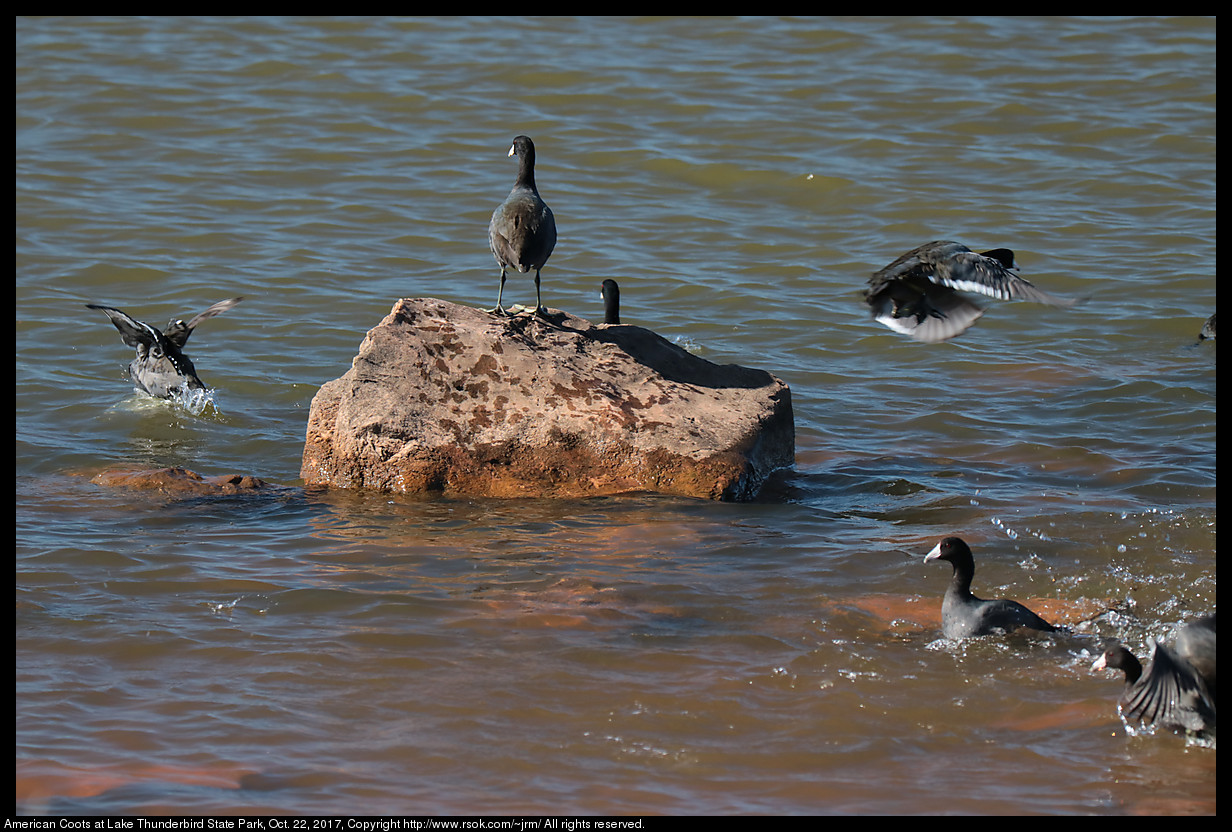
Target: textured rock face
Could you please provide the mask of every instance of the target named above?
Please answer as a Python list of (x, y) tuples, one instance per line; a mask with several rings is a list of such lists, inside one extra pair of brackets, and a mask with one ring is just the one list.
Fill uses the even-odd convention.
[(412, 493), (422, 492), (501, 497), (582, 497), (642, 491), (730, 500), (753, 498), (771, 471), (793, 464), (794, 427), (789, 387), (767, 372), (731, 365), (719, 366), (696, 357), (642, 327), (596, 324), (553, 310), (550, 320), (527, 316), (504, 318), (436, 299), (402, 299), (366, 337), (348, 373), (322, 387), (312, 402), (301, 469), (305, 483)]

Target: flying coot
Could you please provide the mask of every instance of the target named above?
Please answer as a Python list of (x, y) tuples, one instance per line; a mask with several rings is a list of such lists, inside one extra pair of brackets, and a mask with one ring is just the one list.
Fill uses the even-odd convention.
[(119, 332), (125, 344), (136, 348), (136, 357), (128, 367), (128, 375), (138, 389), (158, 398), (169, 398), (181, 391), (206, 389), (206, 385), (198, 377), (193, 363), (182, 350), (197, 325), (236, 306), (243, 298), (237, 297), (218, 302), (186, 323), (180, 319), (172, 319), (164, 332), (133, 318), (119, 309), (87, 303), (87, 308), (99, 310), (105, 313)]
[(1052, 632), (1058, 630), (1020, 603), (1010, 600), (982, 600), (972, 594), (970, 588), (975, 569), (973, 556), (968, 545), (959, 537), (946, 537), (925, 556), (925, 561), (942, 560), (950, 562), (953, 568), (952, 581), (945, 594), (942, 606), (942, 625), (944, 637), (955, 640), (976, 636), (1010, 632), (1022, 628)]
[(865, 297), (875, 319), (891, 329), (923, 342), (941, 342), (962, 334), (984, 314), (984, 309), (959, 292), (972, 292), (1003, 300), (1018, 299), (1058, 306), (1073, 306), (1076, 300), (1050, 295), (1018, 275), (1013, 251), (1003, 248), (977, 253), (956, 241), (935, 241), (912, 250), (877, 272), (869, 279)]
[(534, 270), (536, 293), (536, 313), (543, 315), (547, 312), (541, 301), (540, 286), (540, 271), (552, 253), (557, 237), (554, 215), (538, 193), (534, 176), (535, 146), (529, 137), (522, 135), (514, 139), (508, 155), (519, 157), (519, 167), (516, 181), (508, 197), (493, 213), (489, 227), (489, 239), (490, 247), (501, 270), (500, 286), (496, 307), (490, 311), (499, 315), (510, 314), (501, 306), (507, 268), (512, 267), (522, 274)]

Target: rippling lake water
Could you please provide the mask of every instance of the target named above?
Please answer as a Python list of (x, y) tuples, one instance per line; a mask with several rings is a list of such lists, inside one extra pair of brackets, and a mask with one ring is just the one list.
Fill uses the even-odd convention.
[[(1103, 637), (1119, 636), (1137, 653), (1216, 604), (1215, 343), (1196, 336), (1215, 306), (1216, 24), (1214, 19), (17, 18), (16, 23), (16, 809), (18, 813), (706, 814), (727, 813), (1215, 813), (1216, 750), (1169, 736), (1127, 736), (1114, 707), (1120, 681), (1088, 670)], [(539, 190), (556, 214), (560, 240), (543, 273), (544, 303), (598, 321), (603, 278), (621, 282), (624, 321), (650, 328), (706, 358), (772, 371), (793, 388), (798, 460), (749, 505), (642, 496), (573, 502), (453, 500), (303, 489), (297, 478), (309, 404), (319, 385), (344, 373), (364, 336), (401, 296), (492, 306), (499, 281), (485, 232), (517, 169), (504, 153), (519, 132), (536, 140)], [(866, 277), (912, 247), (937, 238), (1015, 250), (1023, 275), (1051, 292), (1089, 299), (1073, 309), (999, 302), (964, 336), (941, 345), (916, 344), (872, 322), (860, 300)], [(116, 306), (156, 325), (241, 294), (245, 303), (199, 327), (188, 349), (215, 400), (201, 415), (134, 395), (121, 372), (132, 354), (92, 302)], [(941, 640), (938, 616), (949, 568), (920, 558), (944, 534), (967, 538), (977, 557), (976, 593), (1028, 600), (1074, 628), (1073, 636)], [(256, 475), (282, 488), (244, 497), (177, 499), (92, 484), (105, 468), (171, 466)], [(532, 302), (531, 279), (512, 275), (505, 302)]]

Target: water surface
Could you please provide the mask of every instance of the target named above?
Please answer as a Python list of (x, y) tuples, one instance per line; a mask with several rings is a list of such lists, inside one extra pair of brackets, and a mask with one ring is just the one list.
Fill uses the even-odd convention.
[[(1119, 682), (1087, 670), (1102, 637), (1122, 637), (1140, 656), (1177, 624), (1215, 608), (1215, 345), (1195, 338), (1215, 304), (1215, 19), (756, 19), (22, 18), (16, 20), (16, 810), (21, 813), (1215, 813), (1216, 752), (1169, 736), (1127, 737), (1114, 711)], [(626, 322), (649, 327), (708, 359), (770, 370), (792, 386), (798, 459), (754, 504), (715, 504), (647, 496), (572, 502), (455, 500), (304, 490), (297, 479), (309, 403), (319, 385), (344, 373), (363, 336), (400, 297), (429, 296), (490, 307), (499, 283), (485, 228), (517, 172), (505, 150), (519, 132), (537, 141), (540, 191), (556, 213), (561, 239), (543, 274), (545, 303), (597, 321), (603, 278), (620, 281)], [(1015, 250), (1024, 274), (1051, 292), (1091, 298), (1075, 310), (998, 303), (961, 339), (917, 345), (870, 321), (859, 300), (868, 274), (933, 238)], [(121, 374), (132, 353), (90, 302), (116, 306), (156, 325), (240, 294), (242, 305), (201, 325), (188, 346), (216, 405), (200, 415), (135, 396)], [(944, 534), (963, 535), (977, 552), (977, 593), (1042, 600), (1076, 637), (940, 640), (936, 611), (949, 574), (919, 558)], [(90, 475), (113, 466), (169, 466), (257, 475), (282, 488), (251, 497), (174, 499), (92, 485)], [(533, 282), (512, 276), (505, 299), (530, 303)]]

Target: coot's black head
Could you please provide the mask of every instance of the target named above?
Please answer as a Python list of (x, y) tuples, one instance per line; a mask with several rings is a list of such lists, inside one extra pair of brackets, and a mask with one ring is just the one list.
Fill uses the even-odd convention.
[(983, 252), (983, 256), (991, 258), (998, 261), (1001, 265), (1007, 269), (1017, 269), (1014, 259), (1014, 251), (1004, 248), (999, 248)]
[(612, 279), (605, 279), (601, 285), (601, 297), (604, 301), (605, 311), (605, 324), (620, 324), (620, 291), (617, 282)]
[(515, 182), (515, 188), (521, 188), (533, 191), (537, 194), (537, 187), (535, 181), (535, 148), (531, 139), (523, 134), (515, 137), (507, 155), (519, 157), (519, 166), (517, 178)]
[(535, 150), (534, 144), (530, 137), (524, 135), (520, 135), (514, 138), (508, 154), (510, 156), (517, 156), (524, 159), (534, 160)]
[(1141, 676), (1142, 668), (1140, 661), (1126, 648), (1120, 644), (1111, 644), (1102, 656), (1096, 660), (1092, 666), (1093, 670), (1119, 669), (1124, 672), (1126, 682), (1132, 684)]
[(974, 570), (974, 564), (973, 555), (967, 543), (960, 538), (952, 536), (942, 539), (925, 557), (925, 561), (938, 560), (948, 561), (958, 570)]

